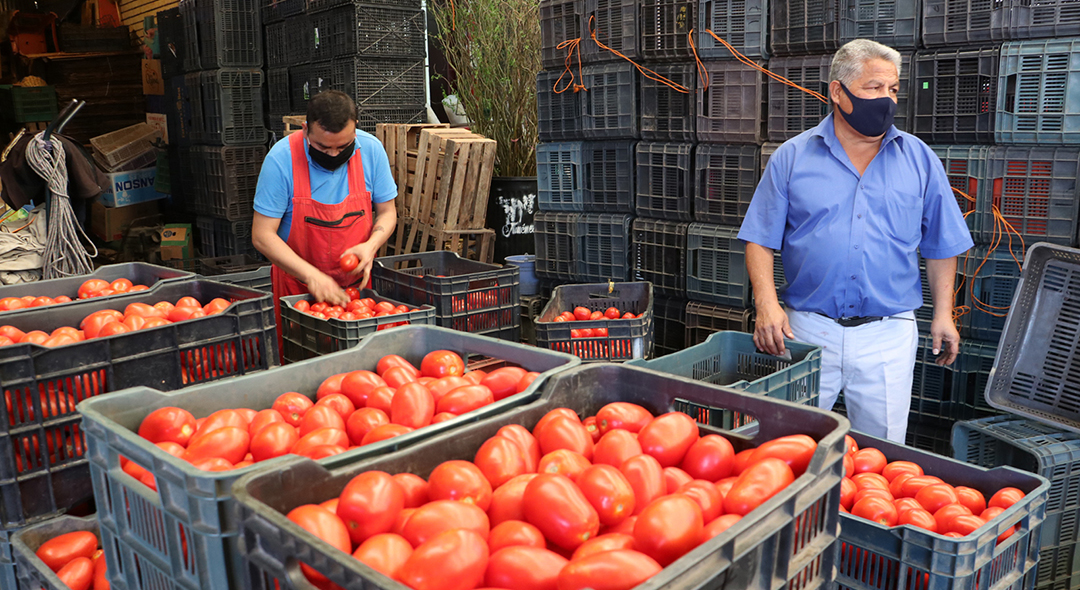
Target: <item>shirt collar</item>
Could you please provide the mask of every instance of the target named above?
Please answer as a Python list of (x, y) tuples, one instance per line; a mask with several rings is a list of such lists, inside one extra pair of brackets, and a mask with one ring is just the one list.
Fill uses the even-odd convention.
[[(811, 131), (811, 136), (816, 136), (821, 137), (830, 148), (839, 145), (835, 133), (834, 115), (832, 111), (815, 127)], [(885, 135), (882, 142), (882, 147), (895, 140), (899, 149), (903, 150), (903, 137), (900, 131), (896, 129), (895, 125), (891, 125)]]

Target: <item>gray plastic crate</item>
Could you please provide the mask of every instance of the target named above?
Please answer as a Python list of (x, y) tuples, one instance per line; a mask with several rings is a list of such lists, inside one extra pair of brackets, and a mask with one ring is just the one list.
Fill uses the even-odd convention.
[(588, 91), (577, 93), (583, 94), (582, 101), (581, 127), (583, 136), (592, 139), (603, 139), (636, 138), (638, 134), (638, 71), (633, 64), (624, 62), (612, 64), (587, 66), (582, 69), (583, 84)]
[[(13, 535), (11, 541), (11, 549), (16, 565), (16, 572), (19, 582), (17, 587), (3, 586), (10, 589), (71, 590), (36, 554), (37, 549), (47, 541), (61, 535), (78, 531), (92, 532), (98, 539), (99, 548), (106, 548), (102, 542), (97, 518), (92, 516), (83, 518), (65, 515), (37, 524), (27, 526)], [(107, 551), (105, 556), (99, 558), (108, 560), (112, 556), (111, 566), (120, 570), (118, 559), (114, 551)]]
[(599, 42), (633, 60), (640, 57), (639, 4), (638, 0), (584, 0), (584, 10), (581, 27), (581, 52), (582, 62), (588, 64), (612, 61), (621, 61), (620, 57), (609, 51), (600, 47), (591, 37), (593, 30)]
[(193, 142), (211, 145), (260, 145), (266, 141), (266, 131), (263, 120), (263, 101), (262, 96), (263, 74), (261, 70), (219, 69), (185, 74), (185, 79), (190, 95), (195, 126)]
[(693, 145), (688, 143), (662, 143), (638, 142), (636, 149), (635, 159), (636, 163), (636, 213), (640, 216), (678, 221), (689, 221), (692, 217), (694, 177)]
[(745, 244), (737, 237), (739, 228), (699, 223), (689, 225), (687, 244), (687, 294), (691, 299), (737, 307), (746, 307), (751, 304), (749, 279), (745, 266)]
[(711, 31), (727, 42), (746, 57), (763, 59), (768, 57), (767, 37), (768, 33), (768, 0), (700, 0), (698, 9), (697, 54), (701, 59), (730, 58), (735, 57), (707, 31)]
[(153, 147), (153, 143), (161, 138), (161, 132), (145, 123), (140, 123), (92, 138), (90, 142), (96, 154), (103, 159), (105, 165), (115, 167), (125, 163), (139, 156)]
[[(978, 213), (983, 217), (979, 224), (979, 242), (994, 243), (996, 232), (992, 207), (998, 208), (1004, 218), (1023, 239), (1025, 244), (1033, 244), (1040, 241), (1064, 245), (1076, 244), (1078, 192), (1077, 178), (1080, 173), (1080, 147), (1020, 146), (994, 146), (989, 149), (986, 185), (981, 193), (982, 203), (978, 205)], [(1007, 244), (1008, 239), (1000, 229), (1002, 240)]]
[[(317, 93), (334, 88), (332, 80), (334, 72), (330, 61), (307, 63), (289, 67), (289, 86), (290, 104), (293, 110), (306, 113), (308, 103)], [(360, 102), (355, 94), (348, 93), (355, 101)], [(340, 86), (334, 89), (342, 90)]]
[(584, 169), (582, 149), (582, 142), (539, 143), (536, 148), (537, 176), (538, 189), (537, 202), (539, 209), (543, 211), (574, 211), (579, 212), (584, 209), (583, 190), (584, 182), (583, 175)]
[(262, 39), (262, 29), (259, 0), (192, 0), (197, 21), (197, 40), (199, 69), (210, 70), (218, 68), (260, 68), (263, 62)]
[(334, 60), (330, 80), (330, 88), (341, 91), (354, 98), (358, 106), (425, 103), (427, 72), (423, 55), (414, 57), (390, 57), (374, 59), (366, 57), (347, 57)]
[[(767, 135), (769, 141), (782, 142), (792, 138), (803, 132), (816, 126), (829, 112), (829, 105), (798, 89), (770, 79), (768, 85)], [(828, 96), (828, 87), (831, 56), (808, 56), (770, 59), (769, 70), (788, 79), (798, 85)]]
[(538, 211), (534, 216), (534, 232), (536, 252), (535, 272), (539, 277), (556, 279), (573, 280), (576, 276), (579, 245), (577, 230), (581, 214), (571, 213)]
[(741, 226), (759, 181), (759, 147), (752, 145), (721, 145), (701, 144), (696, 149), (694, 219), (701, 222), (733, 226)]
[(762, 144), (760, 156), (760, 174), (763, 176), (769, 160), (773, 154), (782, 144), (774, 142), (767, 142)]
[[(987, 190), (987, 163), (990, 146), (980, 145), (941, 145), (931, 147), (935, 154), (940, 158), (951, 187), (961, 212), (965, 217), (966, 223), (974, 238), (979, 236), (979, 226), (983, 216), (976, 211), (981, 191)], [(970, 199), (958, 194), (957, 190), (967, 195)]]
[(576, 279), (581, 282), (618, 281), (628, 281), (632, 271), (632, 252), (631, 215), (586, 213), (579, 217), (577, 235), (580, 246), (578, 253)]
[(658, 141), (681, 141), (690, 142), (694, 140), (696, 120), (695, 115), (697, 99), (695, 92), (698, 76), (697, 70), (694, 63), (653, 63), (645, 65), (660, 76), (686, 88), (690, 92), (680, 92), (667, 84), (648, 77), (640, 77), (640, 134), (643, 139)]
[(727, 331), (752, 332), (754, 325), (754, 309), (748, 308), (723, 306), (697, 301), (690, 301), (687, 306), (686, 313), (686, 346), (690, 347), (705, 342), (708, 336), (716, 332)]
[(1016, 3), (1012, 0), (989, 2), (982, 0), (922, 0), (922, 42), (927, 47), (935, 47), (948, 45), (971, 46), (1006, 39), (1013, 8)]
[(764, 139), (764, 120), (765, 78), (763, 73), (740, 61), (704, 61), (704, 73), (708, 76), (709, 88), (697, 91), (697, 118), (696, 137), (699, 142), (735, 143), (758, 144)]
[(566, 61), (567, 49), (558, 49), (558, 45), (566, 41), (581, 38), (583, 5), (583, 0), (541, 0), (539, 7), (540, 12), (541, 46), (542, 64), (544, 68), (555, 69), (563, 66)]
[(914, 50), (920, 46), (921, 36), (921, 0), (840, 0), (839, 21), (839, 46), (855, 39), (871, 39), (898, 50)]
[(384, 123), (401, 124), (426, 122), (426, 108), (423, 102), (410, 105), (368, 105), (358, 106), (358, 129), (374, 134), (378, 124)]
[(671, 297), (685, 297), (686, 241), (688, 223), (658, 220), (639, 217), (633, 221), (634, 275), (635, 280), (652, 282), (654, 291), (659, 295)]
[[(575, 92), (570, 81), (570, 73), (563, 77), (563, 69), (538, 72), (537, 79), (538, 132), (540, 141), (576, 140), (582, 138), (582, 115), (581, 96), (584, 92)], [(575, 76), (574, 81), (578, 84), (583, 83)]]
[(657, 358), (683, 350), (686, 346), (686, 310), (688, 301), (684, 299), (674, 299), (659, 297), (654, 299), (654, 352), (653, 357)]
[(962, 317), (961, 332), (963, 336), (998, 343), (1021, 275), (1021, 265), (1024, 259), (1024, 250), (1017, 245), (1010, 251), (1006, 240), (991, 253), (989, 246), (976, 246), (963, 259), (964, 266), (963, 270), (966, 287), (961, 303), (969, 307), (969, 312)]
[(831, 53), (838, 47), (839, 33), (839, 0), (792, 0), (770, 2), (771, 53), (780, 56)]
[(691, 33), (697, 26), (697, 16), (698, 2), (694, 0), (639, 0), (641, 57), (646, 60), (691, 60), (694, 54), (691, 45), (692, 37)]
[(1010, 39), (1025, 39), (1055, 37), (1064, 37), (1080, 35), (1080, 12), (1070, 0), (1041, 0), (1034, 2), (1014, 1), (1011, 9), (1013, 17), (1006, 36)]
[(995, 139), (998, 143), (1047, 144), (1080, 144), (1080, 37), (1011, 42), (1004, 44), (1001, 49), (995, 130)]
[[(653, 327), (653, 287), (649, 282), (607, 283), (566, 285), (556, 287), (549, 302), (535, 322), (537, 346), (574, 355), (584, 362), (619, 362), (652, 357), (654, 340)], [(563, 312), (571, 312), (578, 307), (583, 307), (592, 312), (602, 312), (611, 307), (635, 314), (635, 318), (584, 320), (556, 322), (555, 318)], [(573, 332), (586, 329), (606, 329), (606, 336), (577, 337)]]
[(252, 218), (255, 193), (260, 171), (267, 151), (263, 145), (249, 146), (194, 146), (189, 150), (192, 167), (192, 175), (189, 179), (193, 193), (192, 203), (200, 213), (210, 215), (232, 221), (248, 220)]
[(998, 78), (999, 46), (980, 48), (946, 49), (918, 52), (914, 66), (914, 134), (929, 143), (961, 144), (966, 143), (993, 143), (994, 136)]
[(582, 143), (583, 179), (584, 183), (582, 191), (583, 207), (585, 212), (626, 213), (633, 212), (635, 199), (635, 184), (634, 163), (636, 143), (631, 140), (591, 141)]

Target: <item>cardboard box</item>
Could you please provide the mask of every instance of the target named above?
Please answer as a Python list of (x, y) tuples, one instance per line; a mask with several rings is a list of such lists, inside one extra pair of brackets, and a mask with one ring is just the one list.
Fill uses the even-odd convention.
[(100, 198), (103, 204), (108, 207), (123, 207), (134, 204), (165, 198), (166, 195), (155, 190), (156, 165), (148, 168), (138, 170), (105, 174), (109, 182)]
[(95, 200), (91, 207), (91, 230), (93, 234), (106, 242), (110, 242), (122, 239), (126, 230), (134, 220), (157, 215), (159, 211), (157, 200), (117, 208), (107, 207), (99, 200)]
[(162, 230), (161, 235), (160, 254), (163, 261), (192, 258), (192, 226), (189, 224), (166, 224)]
[(169, 142), (167, 118), (165, 114), (148, 112), (146, 114), (146, 123), (161, 133), (163, 142), (164, 141), (167, 145)]
[(149, 95), (165, 95), (165, 90), (164, 79), (162, 73), (160, 60), (154, 59), (144, 59), (142, 62), (142, 81), (144, 94)]

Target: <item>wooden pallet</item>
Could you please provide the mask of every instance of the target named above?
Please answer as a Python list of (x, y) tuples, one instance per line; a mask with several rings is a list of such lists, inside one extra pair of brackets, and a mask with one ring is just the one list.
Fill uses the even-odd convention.
[(398, 187), (398, 206), (401, 207), (405, 196), (409, 191), (415, 174), (415, 166), (421, 131), (425, 129), (449, 129), (449, 124), (376, 124), (376, 136), (382, 143), (388, 156), (394, 179)]
[(302, 126), (306, 121), (306, 115), (288, 115), (281, 117), (285, 125), (284, 136), (289, 136), (294, 132), (302, 130)]
[[(427, 225), (410, 218), (399, 218), (395, 232), (395, 239), (389, 240), (380, 251), (379, 256), (417, 253), (442, 250), (454, 252), (465, 258), (480, 262), (493, 263), (495, 231), (489, 228), (444, 230), (436, 230)], [(411, 241), (405, 241), (402, 236), (413, 234), (422, 237)]]

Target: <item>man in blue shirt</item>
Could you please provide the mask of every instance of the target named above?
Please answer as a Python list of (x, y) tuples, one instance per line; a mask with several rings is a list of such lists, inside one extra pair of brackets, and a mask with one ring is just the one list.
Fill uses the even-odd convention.
[[(956, 257), (974, 245), (939, 159), (923, 142), (891, 125), (896, 108), (901, 58), (897, 51), (875, 42), (859, 39), (840, 47), (832, 62), (828, 95), (835, 108), (818, 126), (784, 143), (771, 157), (738, 235), (746, 244), (746, 262), (752, 283), (756, 310), (755, 345), (769, 353), (782, 354), (785, 337), (823, 346), (819, 406), (830, 410), (842, 390), (853, 429), (903, 443), (906, 432), (918, 335), (913, 312), (922, 302), (918, 255), (924, 256), (934, 308), (931, 333), (938, 364), (951, 364), (958, 353), (959, 336), (952, 318)], [(781, 308), (773, 281), (773, 254), (780, 249), (787, 284)]]

